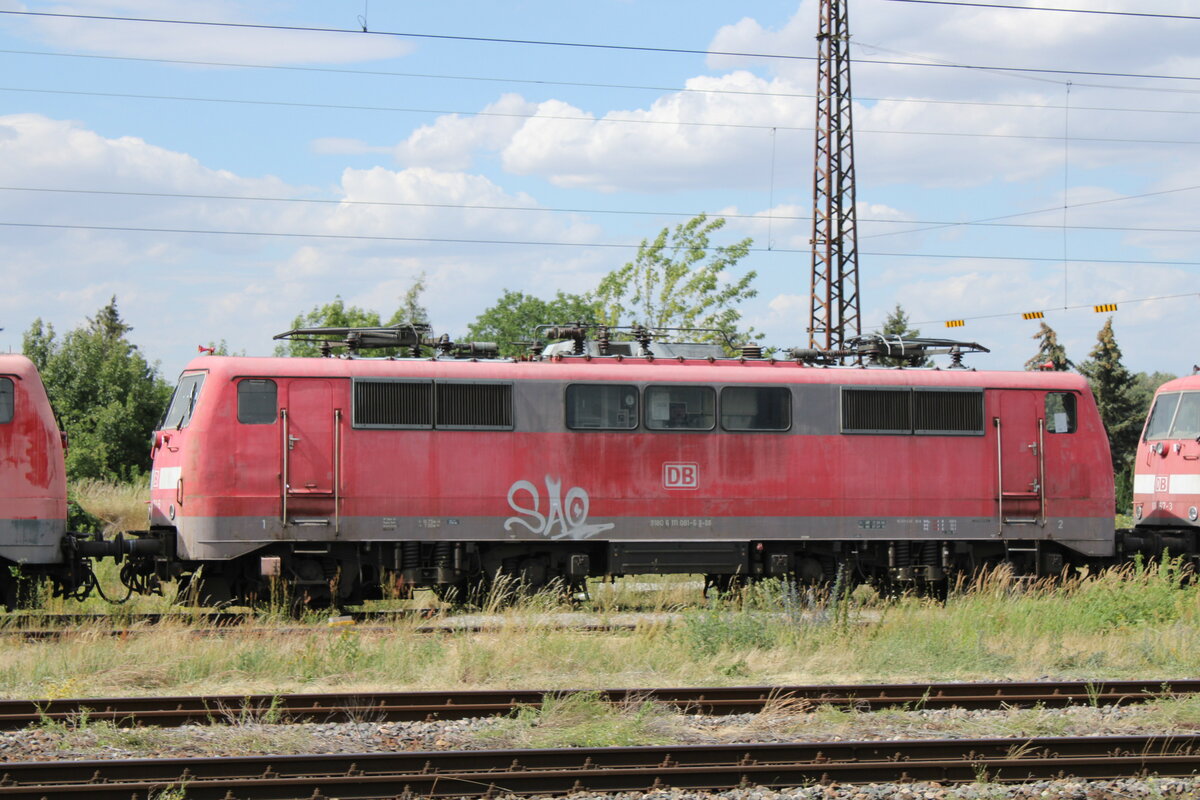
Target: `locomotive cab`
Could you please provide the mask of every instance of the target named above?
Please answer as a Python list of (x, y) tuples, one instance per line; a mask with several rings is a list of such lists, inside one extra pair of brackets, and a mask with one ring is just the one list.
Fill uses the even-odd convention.
[[(1197, 519), (1200, 514), (1200, 376), (1190, 376), (1165, 383), (1157, 392), (1137, 450), (1134, 481), (1134, 519), (1139, 528), (1152, 528), (1161, 533), (1173, 528), (1192, 544), (1200, 526)], [(1185, 547), (1189, 542), (1180, 542)]]
[(46, 392), (35, 366), (24, 356), (4, 355), (0, 357), (0, 449), (5, 463), (0, 474), (0, 563), (11, 565), (60, 564), (63, 560), (62, 543), (66, 529), (67, 501), (63, 440)]

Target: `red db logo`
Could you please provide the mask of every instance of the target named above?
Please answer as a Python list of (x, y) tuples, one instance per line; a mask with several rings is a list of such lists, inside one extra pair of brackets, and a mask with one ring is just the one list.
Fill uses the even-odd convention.
[(1155, 476), (1155, 493), (1169, 493), (1169, 476)]
[(694, 463), (663, 463), (663, 486), (668, 489), (698, 489), (698, 465)]

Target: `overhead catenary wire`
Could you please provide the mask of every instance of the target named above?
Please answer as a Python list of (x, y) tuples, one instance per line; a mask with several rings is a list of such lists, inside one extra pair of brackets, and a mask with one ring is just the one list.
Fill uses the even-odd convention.
[[(272, 238), (421, 243), (529, 246), (619, 249), (638, 249), (644, 243), (618, 242), (592, 242), (421, 236), (396, 236), (365, 234), (346, 234), (282, 231), (266, 231), (143, 226), (95, 225), (76, 223), (44, 223), (0, 221), (0, 227), (57, 230), (102, 231)], [(1061, 263), (1063, 258), (1022, 255), (988, 255), (941, 253), (879, 252), (862, 252), (863, 255), (884, 257), (950, 260), (973, 260), (1011, 262), (1020, 261)], [(1102, 264), (1126, 264), (1176, 266), (1200, 266), (1200, 261), (1095, 258), (1071, 258), (1070, 262)], [(810, 249), (750, 247), (747, 252), (791, 254), (808, 254)], [(709, 246), (706, 251), (718, 250), (717, 246)]]
[[(722, 95), (774, 98), (815, 99), (813, 93), (643, 84), (630, 84), (438, 73), (405, 72), (242, 62), (124, 56), (97, 54), (7, 49), (0, 48), (0, 54), (178, 65), (288, 71), (342, 75), (510, 84), (597, 89), (612, 89), (704, 95)], [(1007, 108), (1019, 108), (1037, 111), (1061, 110), (1061, 106), (1054, 103), (1030, 103), (972, 100), (957, 100), (922, 97), (888, 97), (856, 95), (856, 102), (890, 103)], [(1200, 109), (1179, 108), (1173, 109), (1136, 107), (1075, 105), (1072, 110), (1079, 111), (1156, 114), (1200, 115)], [(1200, 90), (1167, 89), (1146, 87), (1075, 84), (1083, 87), (1143, 91), (1164, 91), (1200, 94)]]
[[(1058, 312), (1078, 311), (1084, 309), (1095, 310), (1095, 303), (1084, 303), (1057, 308), (1047, 308), (1038, 310), (1032, 313), (1028, 310), (957, 317), (954, 321), (974, 321), (1020, 317), (1028, 315), (1029, 319), (1043, 319), (1048, 315)], [(1200, 293), (1191, 292), (1176, 294), (1125, 299), (1121, 299), (1118, 304), (1123, 306), (1142, 303), (1155, 302), (1193, 297), (1200, 299)], [(911, 320), (909, 325), (921, 325), (942, 324), (947, 320), (943, 319)], [(877, 324), (872, 327), (881, 328), (883, 324)]]
[[(640, 209), (614, 209), (579, 207), (520, 206), (508, 205), (316, 198), (113, 190), (51, 187), (0, 186), (0, 191), (133, 197), (288, 203), (339, 206), (352, 206), (525, 212), (691, 218), (708, 212)], [(1062, 211), (1062, 205), (1011, 214), (991, 219), (951, 221), (903, 220), (881, 218), (859, 217), (859, 222), (898, 225), (925, 225), (930, 227), (866, 235), (858, 238), (868, 238), (907, 234), (950, 227), (1005, 227), (1059, 230), (1060, 224), (1008, 223), (997, 220)], [(1200, 233), (1200, 228), (1173, 228), (1105, 225), (1070, 225), (1068, 229), (1160, 233)], [(711, 215), (724, 218), (757, 221), (810, 221), (812, 216), (775, 213), (743, 214), (723, 211)], [(1198, 185), (1135, 195), (1071, 204), (1068, 208), (1074, 208), (1139, 199), (1162, 194), (1200, 189)]]
[[(433, 109), (428, 108), (315, 103), (309, 102), (146, 94), (0, 86), (0, 92), (30, 93), (127, 99), (142, 99), (187, 102), (220, 103), (321, 109), (375, 111), (402, 113), (547, 120), (600, 124), (626, 124), (683, 127), (739, 129), (745, 130), (811, 132), (813, 127), (766, 123), (761, 124), (637, 118), (633, 117), (601, 117), (477, 110)], [(1014, 134), (983, 132), (927, 131), (857, 128), (859, 134), (964, 138), (979, 138), (1036, 141), (1063, 141), (1063, 135)], [(1072, 141), (1105, 144), (1131, 144), (1173, 146), (1182, 145), (1200, 145), (1200, 140), (1150, 139), (1073, 136)]]
[(973, 8), (1065, 13), (1175, 20), (1200, 21), (1200, 16), (1192, 15), (1095, 9), (1034, 6), (1025, 6), (1012, 4), (973, 2), (962, 0), (885, 0), (891, 2), (944, 6), (951, 6)]
[[(815, 61), (816, 57), (781, 53), (763, 53), (690, 48), (496, 37), (471, 36), (455, 34), (438, 34), (402, 31), (361, 30), (344, 28), (274, 25), (208, 20), (190, 20), (148, 17), (11, 10), (0, 10), (0, 14), (37, 18), (53, 18), (237, 29), (253, 29), (277, 32), (323, 33), (514, 45), (597, 49), (614, 51), (713, 56), (792, 61)], [(1105, 71), (928, 62), (898, 61), (874, 59), (852, 59), (853, 63), (891, 66), (937, 68), (1057, 75), (1075, 75), (1200, 82), (1200, 76), (1187, 76), (1147, 73), (1130, 73)]]

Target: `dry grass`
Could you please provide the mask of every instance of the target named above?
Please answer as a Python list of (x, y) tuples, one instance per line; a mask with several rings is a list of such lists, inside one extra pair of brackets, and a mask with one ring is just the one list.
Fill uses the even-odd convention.
[[(554, 595), (527, 599), (491, 617), (495, 632), (428, 636), (415, 629), (426, 621), (411, 619), (368, 628), (334, 628), (312, 623), (282, 631), (280, 618), (268, 616), (217, 636), (195, 634), (184, 622), (164, 624), (124, 638), (109, 633), (120, 615), (54, 641), (7, 640), (0, 650), (0, 695), (24, 697), (156, 693), (215, 693), (465, 687), (582, 689), (614, 686), (768, 684), (878, 681), (1066, 678), (1104, 679), (1190, 676), (1200, 672), (1200, 586), (1179, 584), (1179, 574), (1171, 566), (1100, 575), (1054, 587), (1022, 588), (998, 578), (940, 604), (912, 598), (889, 602), (858, 594), (848, 608), (801, 614), (773, 607), (770, 586), (739, 604), (721, 603), (655, 616), (631, 631), (599, 635), (560, 629), (558, 615), (570, 609)], [(781, 698), (759, 724), (781, 724), (797, 712)]]
[(95, 479), (83, 479), (70, 483), (70, 494), (83, 509), (104, 522), (106, 535), (146, 529), (147, 521), (147, 502), (149, 495), (149, 484), (142, 483), (130, 484), (112, 483)]

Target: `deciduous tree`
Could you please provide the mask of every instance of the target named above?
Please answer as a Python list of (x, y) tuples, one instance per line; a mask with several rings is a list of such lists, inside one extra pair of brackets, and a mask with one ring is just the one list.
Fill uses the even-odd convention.
[[(355, 306), (347, 306), (339, 294), (331, 302), (313, 307), (309, 312), (299, 315), (292, 320), (291, 329), (326, 327), (376, 327), (429, 322), (429, 314), (420, 299), (425, 287), (425, 278), (423, 274), (417, 277), (401, 299), (399, 306), (386, 323), (381, 322), (380, 312)], [(314, 341), (288, 340), (275, 348), (275, 356), (312, 357), (321, 355), (320, 345)], [(376, 355), (394, 355), (397, 351), (389, 349), (372, 351)]]
[(142, 475), (149, 467), (149, 436), (163, 414), (171, 389), (159, 375), (157, 365), (150, 364), (126, 336), (133, 329), (121, 319), (115, 297), (93, 317), (58, 341), (52, 327), (37, 319), (24, 334), (23, 350), (38, 366), (51, 400), (71, 441), (66, 461), (69, 478), (97, 478), (111, 480), (130, 480)]
[[(758, 294), (751, 284), (756, 277), (755, 271), (747, 271), (739, 278), (733, 277), (739, 261), (748, 254), (753, 239), (747, 238), (727, 246), (710, 246), (710, 236), (724, 226), (725, 220), (719, 217), (711, 220), (702, 214), (671, 229), (665, 228), (652, 240), (643, 240), (634, 260), (608, 274), (601, 281), (595, 293), (600, 322), (613, 326), (638, 324), (652, 329), (675, 328), (703, 328), (723, 330), (735, 343), (762, 338), (751, 329), (738, 331), (741, 315), (738, 305)], [(721, 334), (699, 333), (694, 335), (684, 334), (686, 339), (725, 342)]]
[(593, 323), (599, 318), (595, 302), (586, 296), (557, 292), (554, 298), (545, 300), (520, 292), (506, 289), (495, 305), (482, 312), (468, 328), (468, 338), (477, 341), (493, 341), (499, 345), (501, 356), (516, 356), (528, 352), (526, 344), (535, 338), (535, 327), (546, 324)]

